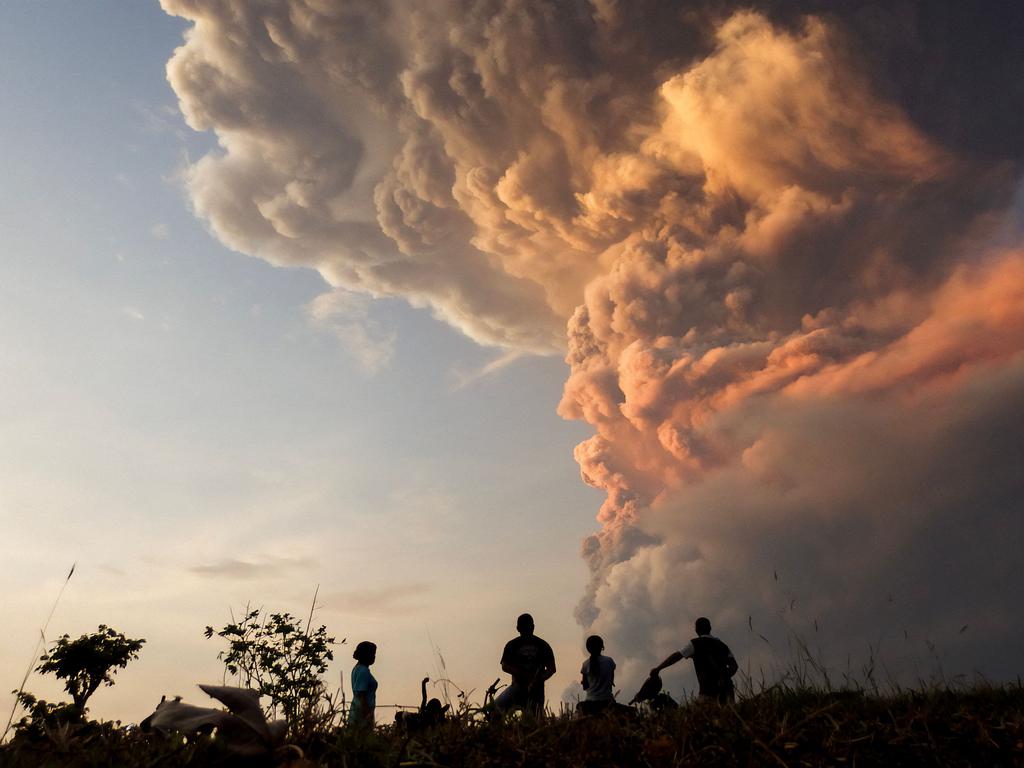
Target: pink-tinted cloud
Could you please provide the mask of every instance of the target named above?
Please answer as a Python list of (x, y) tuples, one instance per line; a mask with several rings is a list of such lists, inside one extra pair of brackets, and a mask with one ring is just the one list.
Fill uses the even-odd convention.
[[(222, 148), (194, 164), (187, 181), (196, 210), (225, 244), (277, 264), (309, 266), (337, 290), (402, 297), (485, 343), (538, 353), (565, 349), (570, 370), (558, 412), (593, 425), (594, 435), (575, 449), (584, 480), (606, 492), (597, 532), (582, 548), (593, 575), (577, 616), (627, 653), (626, 678), (685, 637), (694, 614), (710, 614), (727, 631), (820, 619), (836, 649), (864, 648), (863, 629), (895, 605), (918, 630), (945, 638), (944, 614), (984, 630), (951, 646), (967, 661), (1024, 638), (1024, 624), (1012, 618), (1005, 561), (1023, 530), (1015, 515), (1024, 339), (1024, 250), (1008, 213), (1024, 148), (961, 105), (979, 104), (974, 73), (1002, 71), (934, 48), (934, 18), (910, 3), (855, 12), (794, 2), (738, 11), (731, 3), (478, 1), (325, 3), (162, 0), (166, 9), (195, 23), (167, 71), (190, 125), (215, 131)], [(980, 52), (989, 39), (993, 62), (1012, 61), (1013, 35), (984, 35), (943, 5), (939, 32), (965, 36), (963, 50)], [(747, 653), (768, 658), (749, 632)], [(914, 654), (901, 654), (901, 673), (913, 668)]]

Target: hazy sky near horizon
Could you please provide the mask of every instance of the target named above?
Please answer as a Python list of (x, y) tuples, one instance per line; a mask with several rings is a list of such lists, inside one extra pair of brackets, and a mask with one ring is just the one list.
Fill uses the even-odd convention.
[[(0, 645), (5, 713), (60, 583), (73, 562), (79, 563), (47, 634), (82, 633), (102, 622), (148, 640), (142, 658), (93, 700), (98, 715), (140, 719), (164, 692), (202, 700), (194, 683), (219, 679), (216, 643), (201, 636), (205, 624), (222, 624), (247, 601), (306, 616), (315, 586), (320, 585), (318, 618), (340, 638), (378, 640), (383, 702), (416, 703), (420, 676), (435, 673), (431, 639), (446, 657), (452, 678), (466, 687), (484, 687), (496, 677), (500, 644), (513, 635), (516, 614), (532, 608), (542, 633), (574, 656), (580, 631), (571, 615), (587, 574), (575, 551), (591, 524), (599, 495), (579, 482), (571, 448), (587, 431), (554, 414), (565, 370), (559, 358), (521, 358), (490, 375), (479, 374), (504, 353), (479, 347), (445, 325), (399, 301), (379, 301), (367, 309), (385, 339), (387, 362), (368, 371), (361, 347), (310, 320), (307, 306), (325, 287), (315, 271), (277, 268), (221, 247), (191, 213), (179, 179), (187, 161), (209, 150), (212, 141), (184, 126), (163, 69), (187, 26), (152, 3), (58, 3), (11, 4), (0, 27), (4, 111), (0, 121), (0, 229), (3, 243), (0, 462), (5, 630)], [(34, 676), (28, 689), (56, 697), (56, 689)], [(331, 680), (352, 663), (345, 646)]]
[[(807, 637), (830, 663), (880, 650), (892, 677), (905, 682), (934, 672), (1012, 678), (1024, 625), (1018, 614), (1024, 407), (1024, 35), (1024, 12), (995, 2), (977, 13), (953, 3), (696, 2), (648, 0), (370, 2), (165, 0), (160, 3), (11, 3), (0, 26), (0, 259), (0, 381), (0, 481), (6, 621), (0, 663), (14, 688), (65, 573), (78, 564), (47, 635), (111, 625), (148, 641), (141, 658), (94, 698), (96, 714), (136, 721), (165, 693), (202, 701), (194, 683), (219, 679), (216, 643), (201, 634), (250, 602), (304, 616), (319, 584), (317, 620), (347, 639), (330, 676), (347, 675), (354, 641), (377, 640), (380, 702), (415, 703), (422, 675), (437, 676), (438, 649), (455, 684), (480, 691), (498, 675), (497, 659), (520, 611), (529, 610), (560, 661), (549, 699), (571, 690), (588, 630), (603, 634), (626, 688), (689, 637), (694, 616), (707, 613), (755, 675), (792, 662), (792, 636)], [(692, 689), (691, 669), (667, 674), (673, 693)], [(29, 690), (55, 697), (55, 686), (33, 677)]]

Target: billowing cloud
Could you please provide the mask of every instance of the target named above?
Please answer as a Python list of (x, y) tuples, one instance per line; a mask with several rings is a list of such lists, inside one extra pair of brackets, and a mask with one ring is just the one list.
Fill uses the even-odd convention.
[[(1024, 370), (1024, 247), (1012, 208), (1020, 167), (1024, 93), (1015, 81), (992, 85), (1021, 53), (1014, 12), (966, 15), (955, 7), (911, 2), (843, 9), (811, 2), (766, 2), (756, 11), (723, 2), (468, 0), (426, 3), (162, 0), (165, 9), (195, 22), (167, 70), (190, 126), (216, 131), (221, 149), (196, 162), (186, 177), (196, 210), (225, 244), (277, 264), (316, 268), (333, 290), (312, 306), (313, 315), (337, 319), (336, 300), (353, 292), (405, 298), (484, 343), (527, 352), (566, 350), (570, 370), (559, 412), (593, 425), (595, 434), (575, 450), (585, 481), (606, 491), (598, 532), (583, 545), (593, 575), (577, 617), (602, 633), (630, 682), (650, 660), (686, 640), (693, 616), (707, 613), (752, 662), (776, 659), (755, 632), (814, 631), (830, 654), (860, 652), (895, 633), (946, 647), (960, 669), (1006, 674), (994, 651), (1020, 645), (1024, 626), (1008, 609), (1020, 579), (1007, 567), (1023, 542), (1018, 507)], [(897, 675), (912, 674), (916, 650), (892, 650)]]

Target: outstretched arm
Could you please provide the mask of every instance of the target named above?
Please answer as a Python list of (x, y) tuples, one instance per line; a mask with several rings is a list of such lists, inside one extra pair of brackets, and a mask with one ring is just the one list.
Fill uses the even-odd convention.
[(421, 710), (426, 708), (427, 698), (427, 684), (431, 678), (428, 677), (424, 677), (421, 683), (421, 690), (422, 694), (421, 703)]
[(656, 667), (651, 670), (650, 674), (653, 676), (658, 675), (662, 669), (666, 668), (675, 664), (684, 658), (683, 654), (679, 651), (675, 651)]

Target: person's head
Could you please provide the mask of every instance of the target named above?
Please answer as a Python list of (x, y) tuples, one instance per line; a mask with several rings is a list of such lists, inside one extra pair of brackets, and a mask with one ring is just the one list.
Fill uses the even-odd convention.
[(516, 625), (517, 630), (521, 635), (528, 636), (533, 634), (535, 627), (533, 617), (528, 613), (524, 613), (518, 617)]
[(585, 647), (591, 656), (598, 656), (604, 649), (604, 644), (602, 638), (596, 635), (592, 635), (587, 638)]
[(353, 658), (358, 662), (369, 666), (375, 662), (377, 647), (375, 643), (368, 641), (361, 641), (356, 647), (353, 653)]
[(447, 709), (447, 707), (443, 706), (440, 700), (436, 698), (432, 698), (425, 704), (425, 711), (432, 716), (442, 716)]
[(699, 617), (695, 623), (695, 629), (698, 636), (710, 635), (711, 631), (711, 622), (705, 617)]

